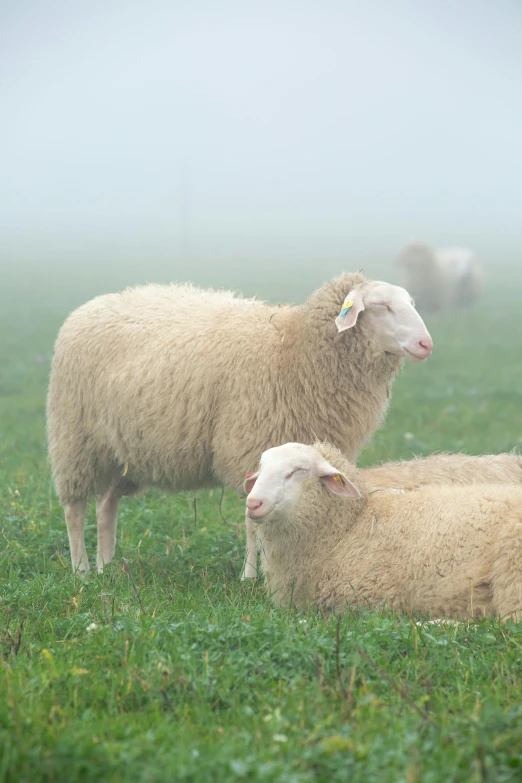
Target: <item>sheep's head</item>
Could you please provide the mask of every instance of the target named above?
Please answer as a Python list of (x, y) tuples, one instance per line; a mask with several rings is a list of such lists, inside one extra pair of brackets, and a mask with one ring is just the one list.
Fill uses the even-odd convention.
[(411, 361), (422, 361), (432, 354), (433, 344), (431, 337), (421, 317), (416, 310), (413, 299), (404, 288), (379, 281), (368, 281), (354, 287), (346, 296), (338, 316), (335, 321), (338, 331), (342, 332), (355, 326), (360, 315), (364, 311), (367, 330), (373, 341), (380, 350), (406, 358)]
[(436, 258), (430, 246), (422, 242), (413, 241), (406, 245), (398, 256), (396, 260), (397, 265), (409, 270), (420, 269), (436, 264)]
[(288, 443), (266, 450), (261, 457), (259, 470), (245, 478), (244, 487), (246, 495), (247, 517), (258, 523), (280, 521), (291, 515), (299, 505), (305, 490), (312, 482), (319, 491), (322, 487), (334, 495), (341, 497), (355, 499), (361, 498), (361, 493), (357, 488), (343, 473), (338, 470), (314, 447), (298, 443)]

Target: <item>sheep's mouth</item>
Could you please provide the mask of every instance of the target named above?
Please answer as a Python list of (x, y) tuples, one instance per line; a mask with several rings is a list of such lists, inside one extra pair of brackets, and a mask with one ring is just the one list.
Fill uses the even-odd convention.
[(255, 511), (251, 512), (247, 509), (246, 515), (247, 519), (257, 524), (262, 524), (266, 522), (273, 517), (276, 507), (274, 504), (273, 506), (266, 510), (263, 510), (262, 513), (256, 515)]
[(408, 360), (415, 363), (419, 363), (425, 361), (432, 353), (428, 353), (423, 355), (416, 354), (414, 353), (404, 346), (402, 348), (404, 354)]

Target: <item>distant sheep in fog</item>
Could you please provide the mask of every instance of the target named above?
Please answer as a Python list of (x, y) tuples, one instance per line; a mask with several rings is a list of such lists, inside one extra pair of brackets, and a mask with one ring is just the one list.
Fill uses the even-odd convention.
[(443, 250), (435, 250), (423, 243), (412, 243), (407, 245), (398, 257), (397, 262), (404, 270), (404, 284), (414, 298), (419, 311), (433, 312), (467, 305), (473, 303), (481, 293), (483, 285), (483, 273), (473, 252), (464, 248), (451, 248)]

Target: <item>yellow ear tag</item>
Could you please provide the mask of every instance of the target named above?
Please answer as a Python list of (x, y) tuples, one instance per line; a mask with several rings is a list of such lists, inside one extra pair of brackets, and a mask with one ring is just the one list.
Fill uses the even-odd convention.
[(333, 477), (334, 481), (335, 481), (342, 484), (342, 480), (340, 476), (338, 475), (334, 475)]
[(344, 317), (352, 307), (353, 305), (353, 300), (346, 299), (343, 304), (340, 314), (341, 317)]
[(122, 473), (122, 477), (125, 477), (127, 474), (129, 465), (128, 462), (125, 462), (124, 469)]

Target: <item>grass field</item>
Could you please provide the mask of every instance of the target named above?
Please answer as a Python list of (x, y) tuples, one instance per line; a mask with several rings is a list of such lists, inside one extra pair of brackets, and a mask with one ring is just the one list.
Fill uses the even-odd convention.
[[(0, 782), (75, 781), (283, 781), (287, 783), (326, 781), (433, 783), (522, 780), (522, 629), (511, 622), (503, 626), (493, 619), (440, 627), (388, 612), (348, 612), (340, 619), (273, 609), (260, 584), (239, 583), (243, 554), (242, 503), (232, 492), (225, 492), (222, 520), (219, 510), (220, 491), (173, 497), (152, 492), (121, 504), (118, 557), (103, 576), (91, 575), (84, 583), (71, 574), (66, 532), (46, 463), (44, 403), (53, 340), (67, 312), (94, 292), (88, 280), (70, 291), (45, 289), (28, 278), (5, 288), (0, 303)], [(387, 423), (363, 456), (366, 463), (447, 449), (476, 453), (506, 450), (522, 445), (522, 333), (520, 315), (522, 280), (504, 276), (474, 311), (428, 321), (436, 345), (434, 356), (423, 366), (407, 366), (396, 383)], [(95, 551), (95, 516), (91, 507), (87, 535), (92, 564)], [(272, 298), (278, 299), (278, 283), (273, 281)]]

